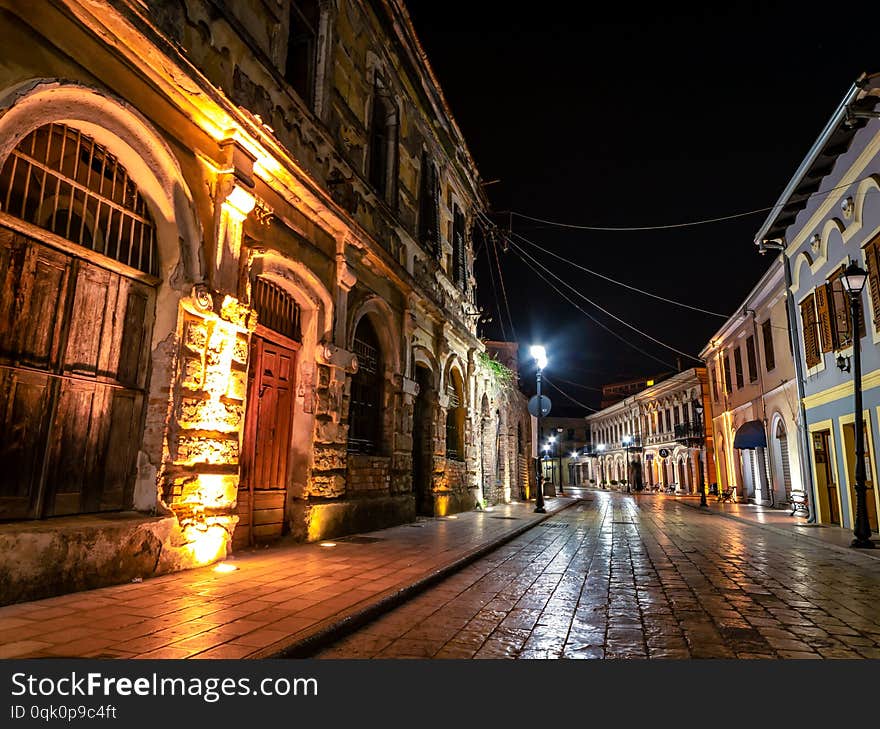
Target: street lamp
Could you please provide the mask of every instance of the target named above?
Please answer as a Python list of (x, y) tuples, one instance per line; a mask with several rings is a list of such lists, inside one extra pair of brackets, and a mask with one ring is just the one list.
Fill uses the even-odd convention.
[(851, 326), (851, 336), (853, 348), (854, 408), (855, 443), (855, 476), (856, 510), (853, 532), (855, 536), (850, 547), (861, 548), (875, 548), (875, 543), (870, 539), (871, 531), (867, 513), (866, 490), (866, 473), (864, 459), (864, 438), (862, 412), (862, 385), (859, 328), (861, 294), (868, 274), (852, 261), (842, 274), (841, 281), (850, 298)]
[(630, 467), (630, 449), (633, 439), (631, 435), (625, 435), (622, 440), (626, 455), (625, 471), (626, 477), (626, 487), (627, 493), (630, 493), (630, 484), (631, 480)]
[(699, 438), (697, 442), (700, 448), (697, 454), (698, 466), (698, 486), (700, 490), (700, 507), (708, 507), (705, 487), (703, 465), (703, 450), (705, 443), (705, 431), (703, 418), (704, 406), (701, 400), (694, 400), (692, 406), (693, 410), (697, 417), (699, 430), (697, 434)]
[[(536, 375), (537, 393), (537, 400), (538, 404), (537, 409), (536, 424), (538, 436), (540, 438), (541, 428), (542, 397), (541, 390), (542, 370), (547, 366), (548, 362), (545, 348), (540, 345), (532, 345), (529, 352), (535, 361), (537, 369)], [(541, 454), (539, 451), (536, 465), (537, 476), (536, 513), (545, 513), (542, 477), (542, 461)]]

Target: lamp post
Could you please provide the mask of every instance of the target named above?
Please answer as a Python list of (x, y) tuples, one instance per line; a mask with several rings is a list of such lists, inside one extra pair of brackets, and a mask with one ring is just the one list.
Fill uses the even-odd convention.
[[(541, 429), (542, 395), (541, 391), (542, 371), (547, 366), (547, 359), (545, 347), (538, 345), (533, 345), (530, 349), (530, 354), (534, 359), (537, 367), (536, 378), (538, 404), (536, 420), (537, 420), (537, 438), (540, 439)], [(542, 475), (542, 456), (539, 448), (536, 468), (537, 474), (537, 488), (535, 513), (546, 513), (544, 502)]]
[(627, 494), (631, 492), (630, 485), (631, 480), (630, 467), (630, 448), (633, 440), (631, 435), (627, 435), (623, 437), (622, 442), (626, 455), (625, 469), (626, 487)]
[(694, 400), (692, 406), (693, 410), (696, 415), (699, 422), (697, 424), (699, 429), (697, 434), (699, 438), (697, 442), (700, 447), (697, 455), (698, 465), (698, 484), (700, 491), (700, 507), (708, 507), (705, 487), (703, 465), (703, 451), (705, 443), (705, 430), (703, 416), (704, 408), (703, 403), (699, 400)]
[(853, 530), (854, 538), (850, 547), (859, 548), (875, 548), (875, 543), (870, 539), (871, 531), (867, 513), (866, 490), (866, 478), (862, 408), (862, 387), (859, 326), (861, 295), (867, 276), (866, 272), (852, 261), (842, 275), (841, 281), (850, 298), (851, 334), (853, 349), (855, 457), (855, 476), (856, 510)]
[[(555, 435), (553, 439), (555, 445), (555, 452), (558, 458), (559, 474), (559, 491), (560, 495), (564, 495), (564, 477), (562, 469), (562, 457), (561, 442), (557, 443), (556, 442), (557, 437)], [(559, 441), (563, 440), (561, 434), (564, 428), (558, 427), (556, 432), (559, 434), (558, 439)]]

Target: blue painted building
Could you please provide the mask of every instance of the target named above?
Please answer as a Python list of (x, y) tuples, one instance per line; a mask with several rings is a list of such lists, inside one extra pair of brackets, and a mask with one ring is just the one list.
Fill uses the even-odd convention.
[(880, 227), (880, 74), (860, 77), (852, 86), (796, 172), (754, 240), (762, 252), (778, 252), (785, 267), (792, 350), (800, 386), (800, 434), (807, 474), (806, 484), (818, 522), (852, 528), (854, 513), (854, 430), (853, 371), (848, 371), (853, 351), (853, 325), (848, 298), (840, 279), (843, 269), (853, 261), (870, 273), (862, 294), (860, 324), (857, 337), (862, 351), (863, 419), (866, 426), (866, 462), (869, 520), (873, 531), (877, 531), (880, 508), (876, 452), (880, 437)]

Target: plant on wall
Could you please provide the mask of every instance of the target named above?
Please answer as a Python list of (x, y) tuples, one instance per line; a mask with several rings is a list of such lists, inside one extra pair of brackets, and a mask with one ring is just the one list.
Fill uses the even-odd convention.
[(480, 352), (477, 356), (479, 361), (484, 368), (490, 372), (496, 383), (500, 386), (508, 385), (514, 383), (515, 377), (514, 372), (496, 359), (484, 352)]

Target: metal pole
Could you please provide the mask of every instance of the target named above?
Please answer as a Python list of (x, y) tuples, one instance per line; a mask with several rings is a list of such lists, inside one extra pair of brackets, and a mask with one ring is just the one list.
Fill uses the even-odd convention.
[(804, 388), (805, 378), (801, 353), (794, 299), (791, 293), (792, 281), (790, 262), (783, 243), (779, 248), (782, 258), (786, 291), (786, 305), (789, 323), (789, 336), (795, 367), (796, 389), (798, 398), (800, 423), (796, 425), (800, 439), (798, 450), (798, 457), (804, 493), (807, 499), (808, 523), (813, 523), (817, 522), (818, 512), (811, 506), (817, 502), (809, 456), (811, 445), (807, 428), (806, 409), (804, 402), (805, 393)]
[(874, 548), (875, 544), (870, 539), (871, 531), (867, 513), (866, 494), (866, 472), (864, 460), (864, 441), (862, 407), (862, 392), (859, 323), (859, 305), (860, 292), (850, 291), (853, 350), (854, 376), (854, 410), (855, 438), (855, 474), (856, 512), (853, 532), (854, 536), (851, 546), (858, 548)]
[(542, 477), (541, 434), (541, 415), (543, 407), (541, 390), (542, 376), (542, 371), (540, 367), (537, 370), (536, 380), (537, 384), (537, 401), (538, 403), (536, 421), (537, 419), (537, 432), (536, 436), (537, 450), (537, 488), (535, 513), (545, 513)]

